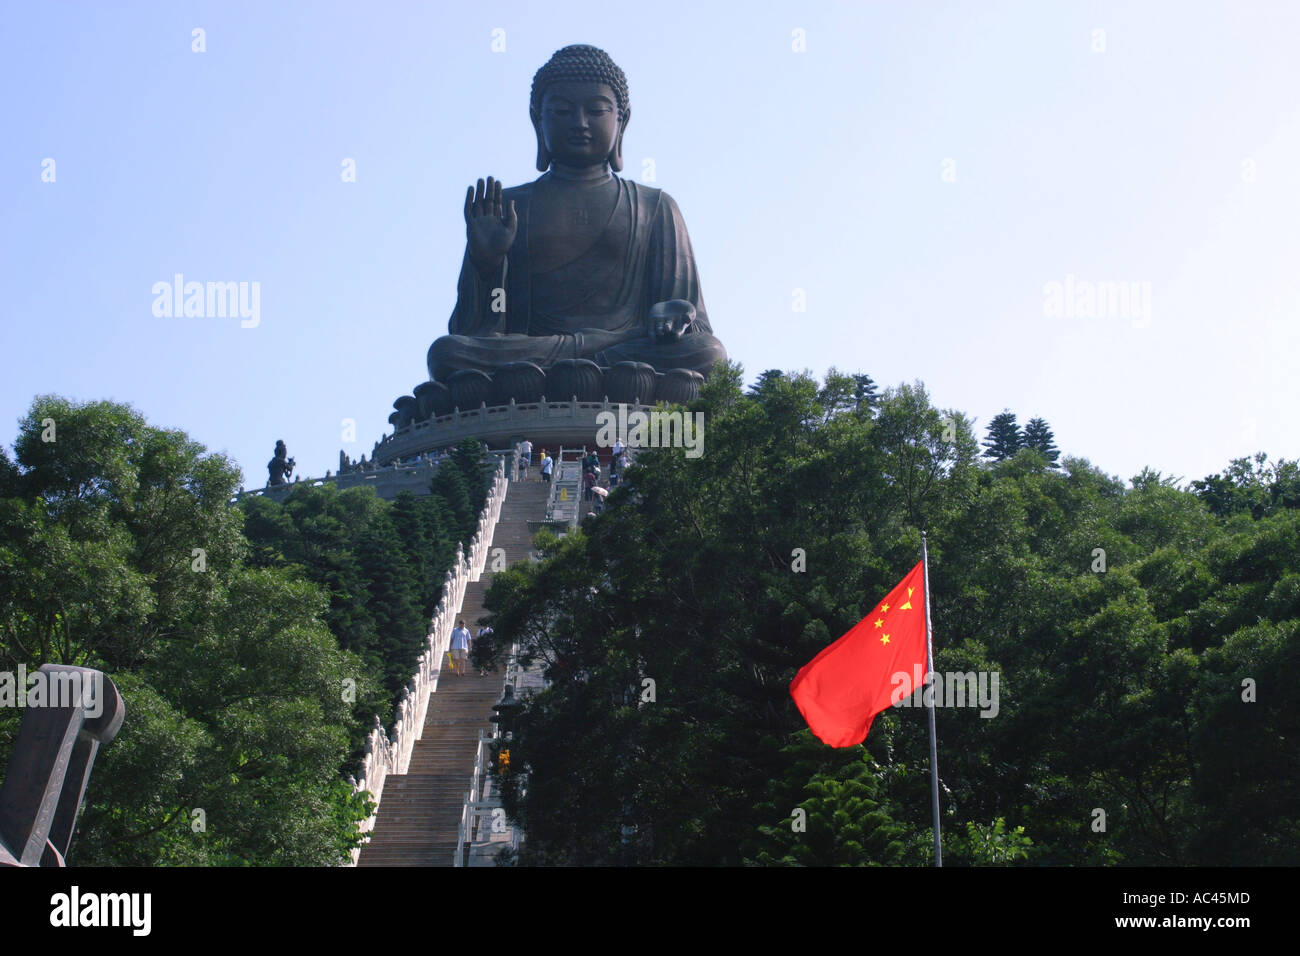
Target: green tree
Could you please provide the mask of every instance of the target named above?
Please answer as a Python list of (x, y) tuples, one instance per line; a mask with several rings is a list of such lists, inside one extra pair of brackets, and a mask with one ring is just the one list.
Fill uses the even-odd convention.
[(1192, 488), (1214, 514), (1225, 518), (1237, 514), (1246, 514), (1257, 520), (1280, 509), (1300, 509), (1300, 462), (1282, 459), (1271, 464), (1263, 451), (1252, 457), (1235, 459), (1224, 472), (1191, 482)]
[(861, 373), (853, 374), (854, 386), (854, 398), (857, 409), (869, 415), (879, 400), (876, 385), (871, 376)]
[[(884, 793), (867, 757), (846, 765), (833, 774), (819, 773), (805, 783), (798, 803), (780, 823), (759, 826), (762, 844), (752, 862), (762, 865), (841, 866), (895, 865), (905, 862), (907, 828), (895, 822), (884, 804)], [(772, 806), (771, 815), (781, 812)]]
[(374, 603), (367, 574), (356, 547), (376, 513), (384, 506), (369, 488), (355, 488), (340, 492), (334, 485), (296, 487), (282, 505), (265, 496), (248, 496), (240, 500), (246, 516), (244, 531), (253, 547), (253, 559), (262, 566), (297, 565), (310, 580), (325, 588), (331, 597), (326, 619), (340, 646), (361, 656), (376, 668), (380, 666), (379, 640), (372, 609)]
[(469, 510), (472, 516), (466, 542), (476, 528), (478, 514), (486, 500), (487, 493), (490, 487), (495, 461), (487, 456), (485, 446), (475, 439), (469, 438), (464, 440), (453, 450), (450, 459), (464, 480), (469, 506)]
[(748, 393), (751, 397), (760, 398), (770, 390), (779, 380), (784, 378), (785, 374), (782, 370), (770, 369), (760, 373)]
[[(710, 381), (693, 407), (706, 415), (710, 454), (690, 460), (671, 449), (649, 449), (610, 500), (608, 512), (561, 541), (539, 539), (540, 560), (497, 575), (487, 601), (502, 650), (507, 639), (544, 664), (552, 685), (528, 702), (515, 729), (507, 807), (529, 834), (525, 863), (741, 863), (746, 843), (774, 819), (755, 799), (774, 780), (805, 782), (835, 766), (805, 768), (778, 743), (805, 729), (788, 696), (793, 671), (862, 616), (868, 596), (893, 584), (900, 568), (871, 545), (877, 535), (902, 535), (908, 509), (887, 495), (886, 469), (904, 463), (916, 473), (915, 505), (943, 510), (945, 481), (959, 488), (973, 478), (976, 443), (963, 423), (928, 407), (920, 390), (910, 388), (888, 405), (887, 442), (874, 440), (879, 424), (855, 413), (826, 416), (825, 389), (804, 375), (774, 376), (758, 398), (742, 395), (736, 375), (723, 373)], [(932, 487), (920, 487), (933, 469)], [(913, 534), (909, 567), (919, 538)], [(657, 697), (647, 701), (650, 679)]]
[[(354, 656), (341, 650), (320, 618), (327, 598), (318, 588), (282, 570), (248, 569), (241, 512), (228, 505), (240, 475), (225, 457), (208, 453), (181, 432), (152, 427), (131, 407), (108, 402), (77, 403), (41, 395), (20, 424), (15, 461), (0, 469), (0, 655), (7, 664), (61, 661), (99, 668), (110, 674), (124, 695), (128, 715), (118, 738), (99, 758), (72, 853), (78, 862), (101, 865), (210, 863), (319, 865), (340, 863), (357, 840), (356, 824), (366, 811), (343, 778), (350, 735), (359, 730), (345, 700), (344, 681), (354, 681), (359, 694), (373, 694), (366, 670)], [(0, 752), (8, 752), (18, 721), (6, 713), (0, 721)]]
[(118, 738), (97, 761), (94, 785), (81, 824), (78, 862), (91, 865), (341, 865), (356, 842), (356, 824), (366, 810), (339, 773), (348, 754), (350, 706), (343, 698), (344, 681), (368, 682), (367, 670), (351, 655), (341, 652), (319, 616), (325, 602), (317, 588), (282, 571), (238, 571), (208, 624), (148, 673), (118, 676), (129, 715)]
[(871, 438), (882, 455), (880, 461), (891, 498), (901, 505), (900, 516), (912, 527), (925, 527), (927, 513), (936, 505), (947, 477), (962, 485), (973, 478), (973, 463), (978, 450), (970, 430), (970, 421), (954, 409), (945, 412), (931, 406), (925, 387), (919, 383), (888, 389), (879, 405)]
[(377, 655), (385, 675), (385, 685), (395, 696), (409, 680), (422, 650), (427, 630), (421, 601), (417, 591), (420, 581), (417, 570), (411, 563), (389, 513), (391, 509), (386, 504), (375, 512), (354, 544), (358, 561), (366, 582), (367, 608), (375, 625)]
[(471, 498), (471, 489), (461, 467), (447, 467), (446, 460), (436, 471), (431, 483), (431, 493), (444, 501), (452, 520), (451, 531), (456, 541), (466, 545), (471, 539), (477, 525), (477, 512)]
[[(1199, 497), (1149, 469), (1128, 485), (1075, 457), (1054, 468), (1039, 450), (1024, 447), (994, 468), (977, 467), (978, 443), (961, 413), (934, 409), (920, 385), (889, 390), (873, 419), (851, 413), (838, 380), (820, 384), (801, 374), (766, 376), (762, 388), (745, 395), (736, 366), (725, 366), (691, 407), (706, 414), (709, 454), (693, 460), (665, 448), (646, 451), (601, 516), (561, 540), (541, 537), (539, 559), (497, 576), (487, 599), (498, 638), (475, 651), (489, 657), (514, 643), (544, 666), (551, 685), (525, 702), (516, 725), (506, 806), (529, 834), (520, 862), (555, 864), (732, 864), (750, 861), (925, 863), (930, 834), (928, 740), (920, 711), (887, 711), (877, 717), (864, 747), (872, 759), (869, 783), (846, 756), (812, 740), (787, 691), (796, 670), (851, 626), (917, 560), (921, 527), (928, 531), (937, 671), (1000, 677), (996, 713), (968, 706), (938, 712), (943, 813), (953, 863), (1188, 865), (1243, 862), (1294, 864), (1300, 771), (1293, 748), (1300, 611), (1300, 514), (1284, 505), (1258, 518), (1240, 509), (1220, 517)], [(818, 846), (796, 841), (787, 815), (798, 805), (834, 819), (837, 803), (853, 800), (882, 827)], [(1106, 831), (1092, 829), (1098, 808), (1107, 813)], [(1243, 700), (1250, 678), (1258, 698)]]
[(452, 565), (456, 543), (450, 529), (454, 519), (441, 496), (429, 495), (418, 496), (402, 491), (392, 503), (391, 512), (392, 522), (401, 540), (403, 550), (415, 576), (417, 594), (421, 600), (423, 614), (426, 619), (431, 616), (440, 599), (445, 571)]
[(947, 836), (943, 862), (947, 865), (1004, 865), (1027, 860), (1033, 843), (1020, 826), (1008, 831), (1004, 819), (999, 818), (988, 826), (968, 821), (964, 834), (960, 831)]
[(1008, 410), (1004, 411), (993, 418), (987, 430), (986, 438), (983, 444), (985, 448), (984, 456), (997, 462), (1012, 457), (1025, 443), (1025, 438), (1016, 422), (1016, 416)]
[[(391, 504), (376, 497), (370, 488), (338, 489), (328, 486), (295, 488), (281, 505), (263, 495), (240, 499), (246, 514), (245, 532), (253, 545), (254, 560), (267, 567), (291, 567), (327, 590), (331, 602), (325, 619), (342, 647), (360, 655), (387, 690), (389, 701), (358, 700), (359, 707), (377, 705), (370, 713), (388, 714), (413, 672), (427, 632), (426, 622), (441, 593), (442, 578), (453, 557), (449, 539), (444, 530), (448, 515), (445, 503), (440, 497), (404, 495)], [(447, 469), (463, 485), (459, 470), (453, 466)]]
[(1055, 445), (1053, 434), (1047, 422), (1041, 418), (1033, 418), (1026, 424), (1023, 434), (1023, 446), (1034, 450), (1043, 455), (1051, 466), (1055, 467), (1061, 454)]

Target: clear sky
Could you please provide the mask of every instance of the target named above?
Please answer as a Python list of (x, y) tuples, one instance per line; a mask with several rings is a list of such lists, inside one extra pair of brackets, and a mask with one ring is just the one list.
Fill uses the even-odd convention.
[[(631, 102), (623, 176), (640, 179), (653, 160), (654, 183), (677, 199), (691, 234), (712, 326), (751, 381), (765, 368), (866, 371), (882, 386), (922, 379), (937, 404), (976, 416), (978, 434), (1002, 408), (1049, 420), (1060, 447), (1126, 479), (1146, 466), (1191, 480), (1246, 454), (1300, 457), (1300, 4), (1240, 2), (682, 2), (314, 3), (312, 1), (6, 4), (0, 37), (0, 442), (11, 446), (19, 419), (37, 393), (130, 402), (156, 424), (180, 428), (243, 466), (249, 488), (263, 484), (276, 439), (283, 438), (306, 475), (335, 468), (340, 447), (359, 457), (387, 430), (392, 400), (426, 378), (425, 351), (446, 330), (464, 245), (464, 186), (490, 173), (513, 185), (537, 177), (527, 106), (531, 76), (557, 47), (582, 42), (604, 47), (628, 74)], [(184, 280), (259, 283), (259, 319), (155, 317), (154, 283)], [(1051, 282), (1079, 297), (1108, 283), (1136, 283), (1137, 297), (1087, 317), (1081, 298), (1053, 311)], [(344, 443), (343, 420), (356, 420), (356, 442)], [(356, 182), (343, 182), (344, 160), (355, 161)]]

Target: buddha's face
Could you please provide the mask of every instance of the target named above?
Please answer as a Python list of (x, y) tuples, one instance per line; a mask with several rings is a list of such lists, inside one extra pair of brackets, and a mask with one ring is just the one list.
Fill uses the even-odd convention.
[(554, 160), (569, 166), (585, 167), (604, 163), (610, 156), (619, 132), (617, 104), (613, 90), (605, 82), (559, 81), (547, 88), (542, 101), (539, 130), (547, 149)]

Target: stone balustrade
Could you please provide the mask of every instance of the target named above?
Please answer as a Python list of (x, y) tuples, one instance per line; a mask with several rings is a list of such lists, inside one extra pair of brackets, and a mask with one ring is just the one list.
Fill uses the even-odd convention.
[(382, 500), (393, 500), (401, 491), (409, 491), (416, 495), (429, 495), (429, 484), (445, 456), (437, 461), (422, 461), (405, 465), (387, 465), (364, 471), (356, 470), (320, 478), (308, 478), (279, 485), (238, 493), (234, 500), (249, 496), (265, 496), (282, 503), (296, 488), (334, 485), (341, 491), (356, 487), (371, 487)]
[[(620, 405), (608, 400), (593, 402), (573, 400), (566, 401), (545, 401), (495, 406), (480, 405), (478, 409), (463, 411), (457, 409), (450, 414), (412, 423), (381, 440), (375, 450), (375, 460), (381, 464), (413, 457), (427, 451), (451, 446), (466, 438), (477, 438), (490, 446), (505, 447), (515, 445), (521, 436), (528, 435), (536, 449), (554, 444), (592, 442), (599, 429), (601, 413), (617, 414)], [(655, 407), (644, 402), (624, 403), (628, 413), (635, 411), (650, 412)]]
[[(415, 742), (422, 736), (430, 694), (436, 691), (441, 667), (468, 583), (479, 580), (486, 565), (496, 526), (508, 487), (506, 459), (500, 456), (491, 486), (468, 550), (459, 545), (452, 568), (446, 572), (441, 599), (431, 618), (424, 650), (419, 659), (416, 672), (403, 691), (392, 733), (386, 733), (377, 715), (367, 741), (360, 779), (349, 778), (356, 792), (369, 791), (377, 806), (381, 802), (386, 775), (407, 773)], [(372, 815), (359, 826), (363, 833), (369, 833), (374, 827), (376, 815)], [(360, 847), (352, 850), (351, 863), (355, 865), (360, 855)]]
[[(282, 503), (297, 488), (333, 485), (341, 491), (356, 487), (371, 487), (380, 499), (394, 500), (401, 491), (408, 491), (418, 496), (430, 494), (429, 484), (438, 468), (448, 458), (444, 456), (434, 460), (402, 465), (387, 464), (364, 471), (357, 470), (318, 478), (307, 478), (280, 485), (240, 492), (232, 499), (232, 503), (249, 496), (265, 496)], [(501, 450), (488, 450), (487, 455), (505, 460), (507, 480), (518, 480), (520, 456), (517, 442), (512, 448)]]

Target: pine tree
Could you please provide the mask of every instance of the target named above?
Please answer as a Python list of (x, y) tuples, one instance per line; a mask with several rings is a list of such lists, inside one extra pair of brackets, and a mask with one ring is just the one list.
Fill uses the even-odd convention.
[(365, 581), (367, 596), (367, 608), (374, 623), (378, 656), (384, 670), (386, 688), (396, 695), (414, 671), (425, 633), (418, 569), (411, 565), (390, 513), (390, 505), (373, 510), (365, 530), (351, 543)]
[(995, 416), (988, 427), (986, 439), (983, 444), (985, 448), (984, 456), (999, 461), (1014, 456), (1017, 450), (1025, 445), (1025, 437), (1017, 424), (1015, 414), (1005, 409), (1002, 414)]
[(749, 396), (760, 398), (769, 392), (785, 376), (783, 371), (776, 369), (770, 369), (762, 372), (749, 390)]
[(863, 372), (853, 375), (855, 385), (854, 390), (854, 399), (859, 411), (866, 411), (870, 413), (875, 407), (879, 399), (876, 386), (872, 378)]
[(1055, 467), (1060, 455), (1059, 450), (1054, 443), (1054, 436), (1047, 422), (1040, 418), (1033, 418), (1026, 424), (1023, 434), (1023, 446), (1031, 448), (1043, 455), (1051, 466)]
[(454, 521), (450, 529), (454, 539), (467, 545), (476, 529), (477, 516), (472, 504), (467, 482), (463, 471), (458, 467), (444, 467), (449, 463), (445, 462), (436, 471), (431, 482), (432, 494), (441, 498), (445, 503)]
[(415, 571), (418, 594), (425, 618), (431, 615), (439, 599), (445, 571), (453, 560), (455, 543), (447, 530), (452, 520), (442, 498), (431, 495), (416, 497), (409, 492), (401, 492), (391, 504), (391, 516), (408, 561)]
[(465, 480), (465, 485), (471, 509), (476, 517), (484, 503), (492, 480), (492, 472), (495, 462), (488, 459), (484, 445), (475, 439), (466, 438), (451, 453), (450, 460), (460, 471)]

